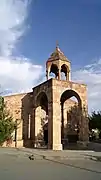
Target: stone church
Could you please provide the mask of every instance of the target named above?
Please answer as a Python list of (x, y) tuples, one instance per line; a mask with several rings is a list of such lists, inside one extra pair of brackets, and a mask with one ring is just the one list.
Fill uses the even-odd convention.
[[(57, 150), (61, 150), (68, 144), (74, 142), (79, 142), (84, 143), (88, 142), (88, 121), (87, 114), (88, 116), (87, 91), (87, 85), (83, 84), (72, 82), (71, 77), (71, 64), (67, 57), (63, 53), (57, 45), (55, 50), (48, 59), (46, 63), (46, 81), (42, 83), (37, 86), (32, 88), (32, 92), (7, 96), (4, 97), (4, 101), (6, 102), (6, 105), (15, 120), (19, 122), (16, 134), (16, 141), (15, 138), (15, 131), (13, 134), (13, 140), (10, 146), (14, 147), (16, 142), (16, 147), (27, 147), (38, 148), (45, 147), (49, 149)], [(54, 74), (54, 78), (50, 78), (50, 74)], [(72, 97), (75, 97), (77, 101), (74, 101)]]

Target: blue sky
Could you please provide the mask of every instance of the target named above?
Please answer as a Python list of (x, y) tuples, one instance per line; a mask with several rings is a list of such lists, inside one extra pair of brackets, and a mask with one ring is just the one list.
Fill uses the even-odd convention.
[(87, 84), (88, 90), (88, 101), (89, 113), (93, 110), (100, 110), (101, 100), (101, 34), (101, 0), (58, 0), (53, 1), (41, 0), (4, 0), (0, 2), (0, 68), (0, 82), (1, 92), (4, 92), (4, 94), (14, 93), (18, 93), (31, 91), (33, 86), (45, 80), (45, 63), (49, 56), (54, 50), (56, 46), (56, 41), (58, 41), (60, 48), (69, 59), (72, 65), (72, 81), (80, 82)]
[(93, 61), (101, 56), (101, 2), (96, 0), (95, 1), (90, 0), (84, 1), (86, 0), (72, 0), (66, 1), (68, 0), (61, 1), (63, 0), (53, 1), (55, 0), (47, 1), (48, 0), (41, 1), (37, 0), (33, 1), (29, 9), (28, 23), (30, 27), (30, 28), (26, 36), (23, 40), (20, 48), (21, 52), (22, 53), (26, 56), (43, 65), (45, 61), (48, 57), (50, 53), (54, 50), (56, 43), (57, 39), (58, 40), (60, 47), (68, 58), (69, 58), (74, 66), (81, 67)]

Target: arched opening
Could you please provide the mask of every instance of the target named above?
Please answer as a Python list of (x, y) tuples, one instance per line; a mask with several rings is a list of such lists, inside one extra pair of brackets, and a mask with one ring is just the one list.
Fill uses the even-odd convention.
[(69, 69), (67, 65), (63, 64), (61, 67), (61, 80), (69, 80)]
[(61, 104), (61, 139), (62, 143), (64, 146), (64, 148), (68, 147), (68, 144), (73, 143), (77, 143), (77, 142), (79, 139), (79, 126), (81, 114), (81, 101), (80, 97), (75, 91), (71, 90), (66, 90), (61, 96), (60, 102)]
[(58, 76), (59, 72), (58, 68), (56, 64), (52, 64), (50, 70), (50, 77), (57, 78), (58, 80)]
[(37, 107), (36, 108), (36, 117), (37, 117), (36, 119), (37, 123), (36, 121), (37, 125), (37, 133), (38, 131), (37, 135), (37, 139), (36, 137), (38, 144), (37, 148), (38, 147), (46, 147), (47, 149), (48, 143), (48, 100), (47, 96), (45, 92), (41, 92), (38, 96), (36, 100)]
[(48, 114), (48, 100), (47, 96), (45, 92), (41, 92), (38, 96), (36, 102), (37, 100), (37, 106), (41, 106), (41, 107), (46, 113), (47, 116)]

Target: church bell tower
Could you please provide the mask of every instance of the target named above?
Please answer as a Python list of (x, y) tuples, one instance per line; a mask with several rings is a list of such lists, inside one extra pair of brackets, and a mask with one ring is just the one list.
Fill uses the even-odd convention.
[[(50, 74), (51, 73), (53, 73), (54, 74), (56, 79), (61, 80), (63, 80), (70, 81), (71, 79), (71, 66), (70, 62), (64, 54), (60, 49), (58, 45), (57, 45), (55, 50), (51, 55), (47, 61), (46, 64), (46, 77), (48, 81)], [(64, 78), (62, 79), (62, 74), (64, 74)]]

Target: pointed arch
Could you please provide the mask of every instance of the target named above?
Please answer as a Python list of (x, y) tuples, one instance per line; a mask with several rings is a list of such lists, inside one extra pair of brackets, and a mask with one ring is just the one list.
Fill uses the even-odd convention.
[(74, 96), (74, 97), (78, 98), (77, 99), (80, 107), (81, 105), (81, 99), (79, 95), (76, 91), (72, 90), (67, 90), (63, 92), (60, 99), (61, 104), (62, 104), (68, 99)]

